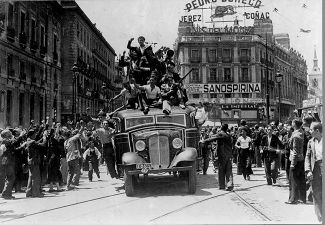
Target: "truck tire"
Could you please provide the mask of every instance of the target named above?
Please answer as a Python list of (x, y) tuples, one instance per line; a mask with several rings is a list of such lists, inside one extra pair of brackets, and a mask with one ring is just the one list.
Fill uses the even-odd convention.
[(196, 163), (197, 162), (193, 161), (191, 166), (192, 166), (190, 170), (188, 172), (188, 193), (191, 194), (195, 194), (196, 190)]
[(134, 183), (134, 176), (132, 175), (127, 174), (128, 168), (125, 168), (124, 171), (124, 182), (125, 192), (126, 196), (133, 196), (135, 194)]

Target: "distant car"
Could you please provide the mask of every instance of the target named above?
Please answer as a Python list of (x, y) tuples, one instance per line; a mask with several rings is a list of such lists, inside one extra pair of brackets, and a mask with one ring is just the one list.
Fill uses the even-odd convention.
[(192, 107), (184, 109), (175, 106), (169, 116), (164, 115), (161, 109), (152, 108), (146, 116), (142, 111), (129, 109), (117, 112), (113, 117), (116, 122), (118, 132), (114, 139), (114, 143), (116, 154), (116, 158), (119, 172), (124, 174), (125, 190), (127, 196), (131, 196), (135, 194), (135, 185), (141, 179), (138, 179), (140, 174), (147, 175), (151, 173), (155, 174), (165, 172), (175, 175), (178, 170), (180, 179), (185, 177), (188, 182), (188, 193), (193, 194), (196, 192), (196, 171), (202, 159), (201, 153), (198, 149), (199, 137), (199, 133), (195, 124), (195, 120)]

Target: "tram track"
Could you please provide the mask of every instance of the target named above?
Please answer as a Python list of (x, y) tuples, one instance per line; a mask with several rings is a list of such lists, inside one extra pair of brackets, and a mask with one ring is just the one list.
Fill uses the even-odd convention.
[[(194, 202), (190, 204), (185, 205), (179, 208), (155, 217), (149, 220), (148, 223), (155, 223), (161, 219), (195, 206), (208, 201), (214, 199), (224, 196), (233, 194), (244, 206), (252, 211), (257, 215), (264, 221), (273, 221), (260, 210), (254, 206), (241, 196), (238, 192), (247, 190), (248, 189), (260, 187), (265, 186), (265, 184), (261, 185), (257, 185), (239, 189), (232, 191), (214, 195)], [(4, 223), (38, 215), (43, 214), (62, 209), (75, 206), (89, 203), (94, 202), (105, 199), (120, 196), (126, 194), (122, 190), (121, 192), (109, 195), (99, 197), (73, 203), (44, 210), (24, 215), (19, 217), (1, 221), (0, 223)], [(144, 198), (153, 197), (149, 194), (147, 195), (142, 195), (141, 198), (135, 198), (137, 199), (132, 198), (128, 201), (126, 201), (116, 204), (112, 205), (107, 208), (116, 208), (129, 203), (143, 200)], [(153, 195), (154, 197), (159, 196), (157, 195)]]

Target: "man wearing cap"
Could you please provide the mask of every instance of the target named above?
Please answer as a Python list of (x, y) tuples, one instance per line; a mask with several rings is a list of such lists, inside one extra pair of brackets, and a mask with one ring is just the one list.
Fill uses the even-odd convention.
[(1, 132), (0, 137), (1, 135), (2, 141), (0, 147), (0, 177), (4, 177), (4, 182), (5, 180), (4, 188), (3, 185), (3, 181), (2, 183), (0, 179), (0, 188), (1, 190), (3, 186), (1, 197), (5, 199), (14, 199), (14, 196), (12, 196), (12, 191), (15, 179), (15, 151), (19, 146), (19, 144), (25, 137), (26, 132), (23, 131), (17, 139), (13, 139), (13, 137), (11, 131), (7, 129), (6, 129)]
[(102, 144), (103, 153), (103, 157), (105, 161), (107, 168), (107, 173), (109, 173), (112, 179), (113, 178), (118, 178), (118, 176), (115, 167), (115, 155), (113, 146), (112, 141), (113, 135), (114, 135), (116, 131), (111, 127), (115, 125), (111, 123), (107, 120), (106, 119), (103, 123), (103, 127), (95, 130), (93, 133), (94, 138), (99, 137), (100, 140)]

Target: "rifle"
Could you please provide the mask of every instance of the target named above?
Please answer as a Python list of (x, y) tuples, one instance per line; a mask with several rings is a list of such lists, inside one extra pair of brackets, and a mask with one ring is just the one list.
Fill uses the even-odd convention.
[(185, 73), (185, 76), (180, 79), (178, 83), (180, 83), (193, 71), (193, 67), (186, 75)]

